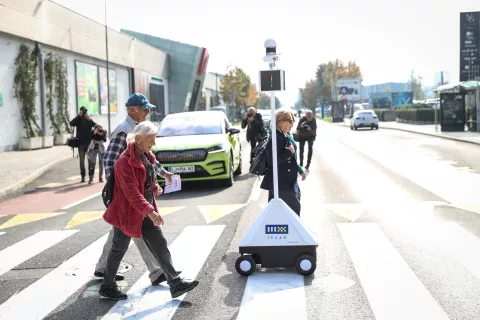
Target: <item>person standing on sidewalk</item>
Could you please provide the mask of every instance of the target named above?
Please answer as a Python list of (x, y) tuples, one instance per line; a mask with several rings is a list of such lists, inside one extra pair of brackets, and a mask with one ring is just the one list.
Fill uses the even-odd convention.
[[(128, 100), (126, 104), (128, 116), (125, 121), (118, 125), (111, 135), (111, 139), (106, 152), (104, 160), (104, 165), (106, 180), (113, 172), (115, 163), (121, 154), (127, 147), (127, 135), (133, 132), (136, 126), (140, 123), (146, 120), (151, 108), (155, 108), (155, 106), (151, 105), (144, 95), (135, 92)], [(134, 241), (149, 271), (149, 277), (152, 285), (157, 285), (167, 280), (161, 268), (156, 259), (142, 238), (134, 238)], [(97, 277), (104, 277), (108, 256), (112, 247), (114, 232), (113, 226), (105, 244), (101, 255), (96, 265), (94, 275)], [(158, 161), (155, 161), (154, 166), (156, 174), (166, 179), (168, 184), (171, 182), (172, 173), (167, 172)], [(115, 277), (116, 280), (123, 280), (124, 276), (118, 273)], [(177, 271), (178, 275), (182, 272)]]
[(249, 142), (251, 146), (250, 159), (250, 164), (253, 159), (253, 151), (257, 144), (261, 139), (263, 135), (264, 126), (261, 114), (256, 112), (256, 109), (253, 107), (249, 107), (247, 113), (245, 113), (244, 118), (241, 125), (242, 129), (245, 129), (248, 125), (246, 136), (247, 142)]
[(92, 140), (89, 145), (87, 153), (89, 164), (89, 184), (93, 184), (94, 176), (97, 154), (99, 159), (99, 182), (104, 182), (103, 177), (103, 163), (104, 157), (106, 150), (105, 145), (106, 139), (106, 135), (105, 131), (101, 125), (96, 124), (92, 132), (91, 131)]
[(308, 172), (310, 166), (313, 153), (313, 144), (315, 140), (317, 127), (316, 120), (313, 116), (313, 112), (311, 110), (307, 110), (305, 116), (300, 119), (297, 127), (297, 131), (299, 134), (300, 156), (300, 166), (304, 167), (303, 166), (304, 153), (305, 143), (308, 142), (308, 149), (309, 147), (308, 154), (307, 163), (305, 167), (306, 171)]
[(85, 156), (91, 141), (91, 133), (92, 129), (96, 124), (89, 116), (86, 107), (82, 106), (79, 113), (75, 118), (71, 120), (70, 125), (76, 127), (76, 136), (79, 140), (79, 144), (78, 151), (80, 163), (81, 183), (85, 182), (86, 171), (85, 166)]

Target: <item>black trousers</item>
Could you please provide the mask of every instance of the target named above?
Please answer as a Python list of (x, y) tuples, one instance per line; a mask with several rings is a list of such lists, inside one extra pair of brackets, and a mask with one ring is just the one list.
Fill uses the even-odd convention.
[(299, 139), (300, 151), (300, 165), (303, 166), (304, 152), (305, 146), (305, 142), (308, 142), (308, 150), (307, 167), (311, 164), (311, 160), (313, 153), (313, 148), (314, 138), (312, 137), (308, 139)]
[[(165, 275), (168, 283), (170, 286), (180, 279), (173, 265), (170, 252), (167, 246), (167, 242), (160, 228), (154, 225), (150, 218), (146, 217), (143, 221), (142, 226), (142, 236), (146, 244), (157, 260)], [(123, 233), (120, 229), (114, 227), (114, 233), (112, 247), (108, 257), (102, 287), (115, 287), (115, 276), (118, 271), (120, 263), (123, 257), (128, 249), (131, 238)]]
[(250, 157), (250, 162), (254, 161), (253, 160), (253, 155), (254, 157), (253, 152), (254, 148), (256, 147), (258, 142), (257, 141), (254, 137), (251, 141), (250, 139), (251, 150)]
[[(301, 206), (301, 205), (294, 191), (293, 187), (293, 185), (291, 189), (279, 189), (279, 198), (283, 200), (298, 216), (300, 216)], [(274, 192), (273, 190), (269, 190), (269, 196), (268, 201), (272, 200), (274, 197)]]
[[(82, 178), (84, 178), (86, 175), (85, 162), (86, 153), (88, 148), (88, 145), (80, 145), (78, 148), (79, 157), (80, 163), (80, 170)], [(89, 170), (90, 168), (90, 162), (89, 164)]]

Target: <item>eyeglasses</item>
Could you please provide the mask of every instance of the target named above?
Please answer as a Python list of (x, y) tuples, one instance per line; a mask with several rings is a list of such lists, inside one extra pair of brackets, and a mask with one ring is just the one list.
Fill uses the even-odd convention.
[(295, 123), (294, 122), (294, 120), (292, 119), (286, 121), (289, 122), (291, 124)]

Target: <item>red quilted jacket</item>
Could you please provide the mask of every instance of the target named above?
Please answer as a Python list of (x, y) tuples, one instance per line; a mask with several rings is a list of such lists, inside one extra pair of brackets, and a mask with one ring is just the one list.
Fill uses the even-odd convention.
[[(143, 197), (146, 178), (146, 171), (139, 155), (135, 150), (134, 143), (130, 143), (118, 159), (114, 166), (115, 182), (113, 198), (103, 217), (106, 222), (120, 229), (126, 235), (137, 238), (142, 238), (142, 223), (144, 218), (146, 218), (151, 211), (157, 211), (158, 213), (155, 197), (153, 206)], [(155, 157), (153, 153), (149, 152), (151, 162), (155, 163)]]

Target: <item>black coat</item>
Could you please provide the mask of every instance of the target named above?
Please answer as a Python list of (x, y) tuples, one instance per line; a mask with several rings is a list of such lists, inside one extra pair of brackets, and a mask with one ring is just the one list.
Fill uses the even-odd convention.
[[(310, 122), (308, 122), (306, 116), (305, 116), (300, 119), (297, 127), (297, 131), (299, 134), (299, 138), (303, 140), (307, 140), (312, 138), (315, 139), (316, 135), (317, 126), (315, 117), (314, 116)], [(306, 130), (306, 128), (304, 128), (304, 125), (308, 125), (311, 129), (310, 131)]]
[[(277, 154), (278, 176), (278, 189), (288, 189), (293, 190), (293, 184), (297, 181), (298, 173), (298, 167), (295, 154), (285, 147), (291, 146), (290, 139), (283, 134), (280, 130), (276, 130), (277, 144)], [(266, 190), (274, 190), (273, 181), (273, 163), (272, 144), (272, 140), (270, 139), (267, 145), (267, 170), (260, 187)]]
[(75, 126), (76, 128), (76, 136), (80, 141), (80, 145), (84, 146), (88, 146), (90, 143), (92, 138), (91, 133), (92, 129), (96, 124), (93, 120), (89, 119), (84, 118), (86, 117), (81, 117), (77, 115), (70, 123), (71, 126)]
[(247, 142), (254, 141), (254, 139), (258, 139), (263, 133), (264, 131), (264, 127), (263, 120), (261, 114), (257, 113), (256, 113), (253, 119), (250, 121), (243, 119), (241, 125), (243, 129), (248, 126), (247, 132), (246, 135)]

